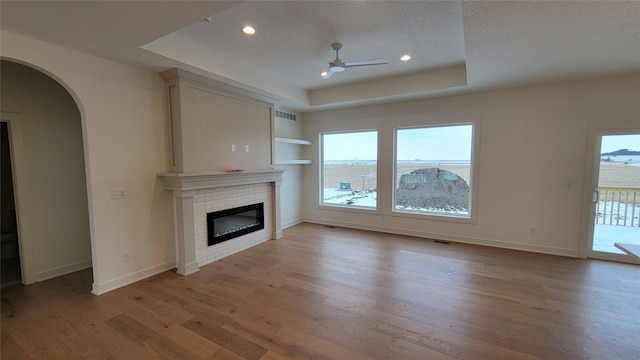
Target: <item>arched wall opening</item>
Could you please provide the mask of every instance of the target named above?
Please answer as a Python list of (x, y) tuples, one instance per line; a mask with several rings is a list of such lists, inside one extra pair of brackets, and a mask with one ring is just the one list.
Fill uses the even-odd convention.
[(3, 58), (1, 62), (0, 75), (2, 79), (2, 120), (8, 123), (14, 170), (14, 182), (16, 190), (16, 208), (22, 269), (22, 282), (27, 284), (92, 267), (92, 233), (90, 223), (90, 193), (88, 189), (88, 164), (85, 160), (86, 142), (83, 109), (73, 92), (59, 79), (43, 70), (23, 62)]

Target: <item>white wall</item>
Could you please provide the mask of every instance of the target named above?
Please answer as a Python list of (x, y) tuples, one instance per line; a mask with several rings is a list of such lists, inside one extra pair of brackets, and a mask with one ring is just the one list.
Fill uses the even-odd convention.
[[(212, 91), (204, 87), (199, 87), (186, 85), (182, 87), (180, 96), (182, 116), (181, 123), (183, 167), (183, 172), (223, 171), (230, 168), (254, 170), (271, 168), (271, 108), (268, 104)], [(231, 150), (232, 143), (236, 148), (236, 152)], [(245, 146), (249, 147), (247, 153)]]
[[(173, 233), (170, 192), (163, 190), (155, 174), (168, 170), (166, 119), (165, 115), (164, 82), (158, 74), (8, 32), (1, 31), (1, 53), (3, 58), (27, 64), (48, 74), (59, 81), (69, 92), (79, 105), (83, 131), (94, 276), (93, 292), (98, 294), (175, 266), (175, 249)], [(109, 200), (109, 191), (113, 188), (125, 188), (128, 198), (121, 200)], [(124, 251), (130, 252), (130, 262), (123, 262)]]
[[(280, 190), (281, 218), (281, 224), (282, 228), (289, 227), (302, 222), (303, 186), (304, 188), (303, 169), (311, 165), (286, 165), (276, 164), (274, 168), (285, 170), (281, 184)], [(298, 139), (302, 139), (302, 122), (301, 117), (298, 113), (296, 121), (275, 117), (274, 122), (274, 132), (276, 137)], [(304, 157), (303, 152), (305, 146), (283, 143), (275, 143), (275, 153), (276, 163), (278, 159), (300, 159)]]
[(75, 103), (67, 91), (51, 78), (33, 69), (13, 62), (3, 61), (1, 69), (2, 101), (1, 105), (3, 113), (13, 113), (19, 116), (8, 124), (14, 131), (16, 126), (20, 127), (20, 138), (12, 137), (14, 149), (22, 152), (23, 156), (14, 158), (14, 163), (24, 171), (17, 177), (19, 222), (22, 229), (20, 233), (22, 259), (24, 268), (23, 281), (27, 283), (46, 279), (90, 267), (91, 257), (88, 210), (80, 114)]
[[(579, 256), (581, 233), (581, 215), (584, 197), (585, 164), (593, 159), (586, 154), (589, 123), (601, 122), (640, 121), (640, 75), (505, 90), (433, 99), (304, 114), (303, 137), (317, 141), (320, 132), (364, 128), (379, 129), (380, 151), (378, 175), (379, 211), (375, 214), (318, 207), (319, 165), (305, 167), (304, 217), (307, 221), (509, 248), (575, 256)], [(474, 121), (478, 125), (480, 148), (476, 158), (479, 169), (477, 221), (473, 224), (397, 217), (391, 215), (391, 197), (379, 195), (383, 188), (391, 192), (392, 133), (395, 126)], [(537, 235), (529, 235), (529, 226), (536, 226)], [(313, 144), (313, 157), (318, 158), (318, 146)]]

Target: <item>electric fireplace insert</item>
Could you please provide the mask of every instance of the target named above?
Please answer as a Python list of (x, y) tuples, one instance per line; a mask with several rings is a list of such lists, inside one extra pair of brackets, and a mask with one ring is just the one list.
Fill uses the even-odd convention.
[(264, 203), (248, 205), (209, 213), (207, 215), (208, 247), (258, 230), (264, 229)]

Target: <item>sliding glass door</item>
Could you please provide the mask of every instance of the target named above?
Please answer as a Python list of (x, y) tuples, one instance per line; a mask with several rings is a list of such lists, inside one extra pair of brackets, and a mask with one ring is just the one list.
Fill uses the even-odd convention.
[(628, 262), (640, 261), (634, 254), (640, 255), (640, 129), (599, 130), (595, 137), (597, 153), (594, 163), (594, 171), (591, 200), (591, 241), (588, 257), (595, 258)]

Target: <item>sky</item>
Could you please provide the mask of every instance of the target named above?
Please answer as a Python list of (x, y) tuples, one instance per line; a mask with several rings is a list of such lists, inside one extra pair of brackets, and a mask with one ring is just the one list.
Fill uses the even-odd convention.
[[(457, 126), (399, 129), (397, 138), (398, 148), (397, 160), (470, 160), (471, 151), (472, 125), (457, 125)], [(377, 134), (374, 130), (366, 132), (348, 133), (325, 134), (323, 138), (324, 144), (324, 160), (375, 160), (377, 155)]]
[[(399, 129), (397, 134), (398, 160), (470, 160), (472, 141), (472, 125), (457, 125), (407, 129)], [(377, 158), (377, 134), (374, 130), (365, 132), (324, 134), (324, 160), (373, 160)], [(601, 154), (622, 149), (640, 151), (640, 134), (634, 135), (607, 135), (602, 137)]]
[(377, 159), (377, 131), (368, 131), (366, 132), (324, 134), (323, 140), (324, 161), (336, 160), (373, 160)]
[(397, 130), (397, 160), (471, 160), (472, 133), (473, 129), (472, 125), (459, 125), (457, 126), (435, 127), (407, 129), (401, 129)]
[(601, 153), (606, 153), (622, 149), (626, 149), (636, 151), (640, 151), (640, 134), (635, 135), (606, 135), (602, 137), (601, 148)]

